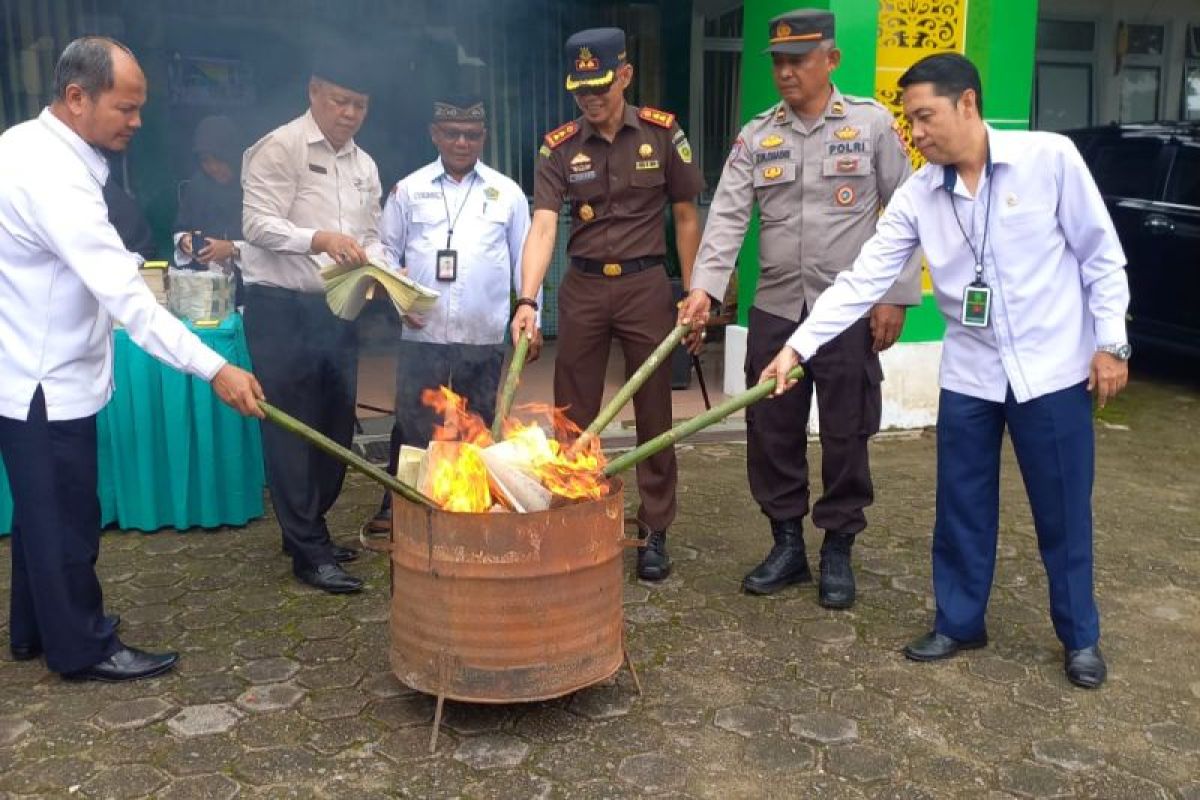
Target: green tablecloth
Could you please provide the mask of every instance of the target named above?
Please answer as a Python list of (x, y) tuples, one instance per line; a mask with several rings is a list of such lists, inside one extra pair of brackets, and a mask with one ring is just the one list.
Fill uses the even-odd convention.
[[(242, 524), (263, 514), (264, 470), (258, 421), (242, 417), (219, 401), (207, 383), (163, 365), (136, 346), (122, 329), (114, 333), (114, 396), (98, 416), (99, 493), (103, 524), (114, 522), (122, 529), (154, 530), (168, 525), (179, 529)], [(234, 364), (249, 368), (250, 362), (239, 315), (231, 315), (215, 329), (193, 329), (206, 344)], [(10, 532), (12, 510), (6, 475), (0, 463), (0, 532)]]

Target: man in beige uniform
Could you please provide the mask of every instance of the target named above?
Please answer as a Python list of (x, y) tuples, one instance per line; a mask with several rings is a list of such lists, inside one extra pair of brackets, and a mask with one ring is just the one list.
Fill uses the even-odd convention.
[[(829, 80), (841, 57), (834, 45), (834, 15), (826, 11), (800, 10), (772, 19), (768, 29), (774, 76), (783, 101), (754, 118), (741, 131), (724, 170), (708, 216), (688, 299), (680, 313), (680, 320), (704, 320), (713, 298), (722, 298), (755, 203), (760, 215), (760, 274), (749, 318), (746, 381), (751, 385), (840, 271), (849, 268), (862, 245), (874, 232), (879, 211), (912, 170), (890, 113), (876, 101), (842, 95)], [(812, 508), (814, 524), (826, 531), (822, 550), (819, 597), (823, 607), (847, 608), (856, 594), (849, 552), (856, 535), (867, 526), (863, 509), (874, 500), (866, 445), (880, 425), (882, 373), (877, 353), (893, 344), (903, 324), (906, 306), (920, 302), (919, 261), (915, 260), (881, 303), (806, 364), (807, 373), (799, 390), (747, 409), (748, 471), (751, 492), (770, 521), (775, 544), (766, 559), (743, 579), (746, 592), (772, 594), (788, 585), (811, 580), (800, 522), (810, 509), (806, 428), (814, 385), (820, 414), (823, 495)]]
[[(352, 443), (357, 377), (357, 344), (353, 324), (336, 317), (327, 306), (319, 270), (330, 263), (359, 264), (371, 257), (384, 261), (379, 235), (381, 185), (375, 162), (353, 141), (367, 114), (369, 69), (342, 51), (318, 60), (309, 85), (310, 110), (267, 135), (246, 151), (243, 161), (243, 224), (247, 247), (242, 255), (245, 284), (245, 328), (250, 352), (267, 395), (283, 410), (347, 447)], [(271, 426), (263, 429), (264, 454), (273, 506), (282, 531), (284, 549), (293, 559), (293, 572), (302, 581), (333, 594), (360, 590), (362, 583), (338, 565), (356, 557), (356, 550), (332, 545), (325, 516), (340, 492), (345, 466), (291, 434)]]

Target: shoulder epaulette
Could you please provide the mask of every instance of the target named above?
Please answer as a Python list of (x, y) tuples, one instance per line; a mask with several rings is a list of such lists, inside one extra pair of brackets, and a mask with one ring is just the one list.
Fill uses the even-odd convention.
[(663, 128), (670, 129), (674, 123), (675, 119), (675, 114), (650, 107), (642, 107), (639, 112), (639, 118)]
[(549, 148), (554, 149), (578, 133), (580, 128), (576, 122), (571, 121), (548, 133), (544, 137), (544, 141)]
[(862, 97), (847, 95), (843, 95), (843, 99), (847, 102), (854, 105), (867, 105), (874, 106), (884, 111), (891, 113), (887, 108), (875, 98), (867, 97)]

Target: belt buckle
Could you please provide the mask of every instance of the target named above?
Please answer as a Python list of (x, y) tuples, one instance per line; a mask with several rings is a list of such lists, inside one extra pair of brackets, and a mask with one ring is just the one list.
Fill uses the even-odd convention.
[(621, 275), (623, 271), (622, 265), (619, 263), (607, 263), (603, 265), (602, 271), (605, 276), (610, 277), (617, 277)]

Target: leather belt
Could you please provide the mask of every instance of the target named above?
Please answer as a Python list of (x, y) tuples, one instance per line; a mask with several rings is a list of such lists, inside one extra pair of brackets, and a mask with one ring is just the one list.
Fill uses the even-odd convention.
[(651, 256), (621, 261), (605, 262), (575, 257), (571, 258), (571, 265), (585, 273), (601, 275), (608, 277), (618, 277), (632, 274), (664, 265), (665, 260), (664, 256)]

